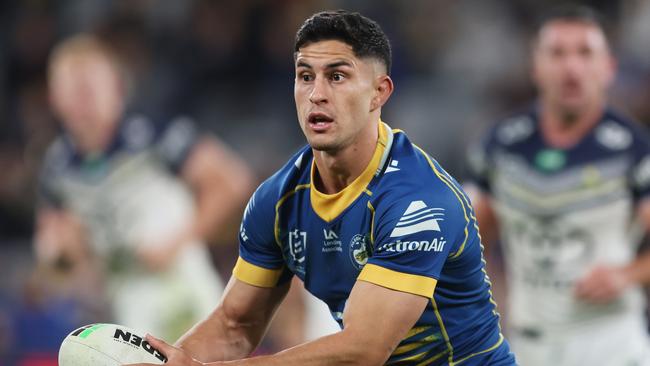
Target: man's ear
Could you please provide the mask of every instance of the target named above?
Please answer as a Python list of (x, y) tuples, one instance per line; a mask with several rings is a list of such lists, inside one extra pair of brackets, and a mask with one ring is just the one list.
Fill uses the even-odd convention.
[(387, 101), (391, 95), (394, 89), (394, 85), (391, 78), (385, 74), (381, 74), (375, 81), (375, 94), (371, 102), (371, 112), (378, 108), (381, 108)]

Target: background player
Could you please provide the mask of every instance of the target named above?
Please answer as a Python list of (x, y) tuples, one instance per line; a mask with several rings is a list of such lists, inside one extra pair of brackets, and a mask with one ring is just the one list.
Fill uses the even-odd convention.
[(229, 229), (233, 238), (237, 230), (232, 220), (242, 209), (252, 183), (251, 174), (243, 161), (214, 137), (198, 134), (189, 118), (178, 118), (162, 123), (128, 110), (127, 80), (117, 56), (106, 43), (90, 35), (81, 34), (61, 42), (52, 53), (49, 69), (50, 98), (65, 131), (49, 149), (43, 168), (35, 245), (38, 259), (42, 264), (68, 268), (81, 267), (96, 259), (107, 276), (108, 296), (116, 322), (157, 333), (168, 339), (175, 339), (190, 325), (208, 314), (222, 290), (221, 281), (213, 267), (205, 242), (216, 234), (227, 242)]
[(472, 153), (471, 166), (482, 192), (474, 201), (484, 240), (493, 244), (498, 230), (504, 245), (509, 302), (508, 311), (509, 336), (521, 365), (650, 365), (648, 337), (645, 330), (644, 305), (640, 286), (650, 282), (650, 254), (635, 257), (639, 225), (643, 231), (650, 227), (650, 141), (644, 130), (607, 107), (607, 90), (613, 81), (616, 67), (600, 18), (589, 8), (568, 6), (557, 9), (541, 22), (533, 47), (533, 79), (539, 91), (539, 101), (525, 112), (507, 119), (489, 131), (482, 145)]
[(306, 21), (298, 32), (295, 45), (296, 78), (294, 92), (299, 123), (309, 143), (278, 172), (259, 187), (247, 206), (240, 234), (240, 257), (221, 304), (212, 314), (182, 337), (176, 348), (149, 337), (150, 342), (169, 357), (168, 365), (183, 365), (247, 357), (261, 339), (271, 316), (287, 292), (292, 275), (299, 277), (309, 291), (326, 302), (343, 330), (273, 355), (234, 361), (227, 364), (302, 365), (357, 364), (377, 365), (386, 363), (439, 365), (463, 362), (467, 365), (514, 365), (514, 359), (499, 329), (498, 320), (484, 268), (476, 225), (468, 199), (453, 179), (423, 151), (410, 143), (405, 134), (380, 122), (381, 109), (394, 90), (389, 74), (391, 61), (389, 41), (376, 23), (356, 13), (338, 11), (317, 13)]

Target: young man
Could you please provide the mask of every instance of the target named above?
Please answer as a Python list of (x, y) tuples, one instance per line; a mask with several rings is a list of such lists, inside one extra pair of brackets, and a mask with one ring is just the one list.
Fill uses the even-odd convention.
[[(381, 110), (394, 89), (389, 75), (391, 55), (388, 39), (375, 22), (356, 13), (336, 11), (314, 14), (298, 31), (295, 46), (295, 98), (299, 123), (309, 144), (295, 155), (284, 167), (260, 186), (248, 204), (240, 231), (240, 257), (221, 303), (208, 319), (198, 324), (177, 342), (178, 349), (150, 337), (149, 341), (169, 357), (169, 365), (231, 364), (240, 365), (380, 365), (384, 364), (421, 365), (514, 365), (514, 357), (500, 332), (499, 318), (491, 295), (472, 207), (460, 187), (432, 158), (410, 142), (402, 131), (391, 129), (379, 119)], [(273, 355), (245, 359), (259, 342), (274, 311), (287, 292), (291, 276), (298, 276), (312, 294), (325, 301), (343, 330)]]
[(212, 265), (205, 241), (216, 230), (224, 237), (230, 225), (233, 241), (237, 231), (236, 219), (252, 189), (252, 176), (246, 165), (215, 138), (199, 134), (187, 117), (156, 123), (144, 115), (127, 112), (126, 81), (114, 51), (98, 38), (81, 34), (65, 40), (55, 48), (50, 60), (49, 85), (52, 105), (61, 120), (64, 132), (52, 145), (45, 159), (41, 182), (41, 203), (37, 213), (36, 256), (40, 264), (72, 270), (97, 262), (107, 278), (111, 308), (116, 322), (155, 332), (168, 339), (176, 339), (191, 325), (209, 314), (222, 290), (222, 282)]
[(650, 225), (650, 140), (642, 129), (607, 107), (606, 92), (614, 79), (615, 65), (603, 28), (596, 14), (588, 8), (569, 7), (558, 9), (541, 22), (533, 48), (533, 78), (539, 90), (539, 101), (530, 110), (499, 123), (472, 154), (471, 164), (482, 193), (474, 202), (486, 245), (492, 242), (498, 228), (504, 245), (509, 302), (508, 311), (509, 337), (521, 365), (606, 365), (611, 366), (650, 365), (649, 345), (645, 327), (643, 296), (639, 285), (650, 283), (650, 255), (634, 258), (640, 231), (634, 223), (636, 217), (645, 231)]

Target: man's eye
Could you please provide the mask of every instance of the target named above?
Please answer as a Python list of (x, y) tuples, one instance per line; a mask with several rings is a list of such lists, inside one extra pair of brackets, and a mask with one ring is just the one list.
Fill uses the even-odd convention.
[(564, 49), (560, 48), (553, 48), (551, 51), (551, 56), (554, 58), (560, 58), (565, 56), (565, 52)]
[(578, 52), (582, 57), (587, 58), (593, 55), (594, 53), (594, 52), (591, 48), (587, 47), (581, 47)]
[(340, 73), (334, 73), (333, 75), (332, 73), (331, 79), (334, 81), (340, 81), (344, 79), (344, 75)]
[(306, 82), (312, 81), (313, 79), (313, 77), (311, 75), (307, 74), (303, 74), (302, 76), (301, 74), (301, 79)]

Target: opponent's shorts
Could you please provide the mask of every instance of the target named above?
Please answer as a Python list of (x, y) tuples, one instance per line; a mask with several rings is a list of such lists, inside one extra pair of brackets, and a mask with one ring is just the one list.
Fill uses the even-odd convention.
[(513, 351), (519, 364), (525, 366), (579, 366), (590, 365), (613, 366), (650, 366), (650, 340), (646, 327), (646, 322), (636, 316), (630, 316), (606, 320), (576, 329), (552, 332), (529, 328), (521, 328), (511, 327), (508, 337)]

